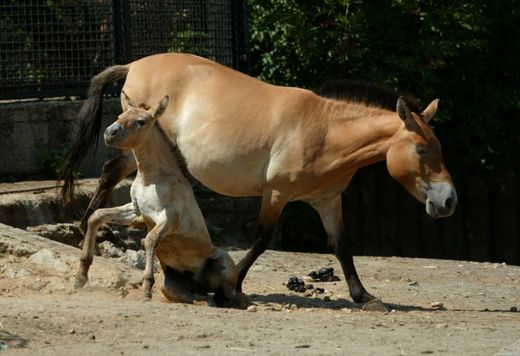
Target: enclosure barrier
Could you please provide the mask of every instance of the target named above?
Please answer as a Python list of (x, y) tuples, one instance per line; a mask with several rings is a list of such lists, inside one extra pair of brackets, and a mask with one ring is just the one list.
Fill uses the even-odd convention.
[(84, 0), (8, 0), (0, 3), (0, 99), (60, 96), (84, 96), (91, 77), (110, 65), (127, 63), (151, 54), (166, 52), (186, 52), (204, 56), (243, 71), (248, 71), (246, 31), (247, 27), (244, 0)]

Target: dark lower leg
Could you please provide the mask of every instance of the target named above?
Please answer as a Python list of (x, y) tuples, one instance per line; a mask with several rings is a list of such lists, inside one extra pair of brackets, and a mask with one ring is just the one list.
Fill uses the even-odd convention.
[(351, 297), (357, 303), (366, 303), (377, 298), (368, 293), (363, 286), (360, 280), (355, 267), (351, 250), (349, 239), (344, 232), (339, 239), (333, 243), (334, 252), (341, 264), (348, 286)]
[(238, 276), (236, 290), (241, 293), (242, 290), (242, 283), (245, 278), (249, 269), (256, 260), (267, 248), (272, 238), (274, 230), (274, 226), (259, 226), (258, 230), (257, 228), (256, 239), (251, 248), (246, 255), (238, 264)]

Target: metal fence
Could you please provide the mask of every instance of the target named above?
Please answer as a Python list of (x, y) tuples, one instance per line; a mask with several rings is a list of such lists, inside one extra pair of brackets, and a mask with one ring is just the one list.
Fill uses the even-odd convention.
[(165, 52), (186, 52), (201, 55), (242, 71), (248, 71), (247, 48), (247, 28), (245, 0), (49, 0), (4, 0), (0, 5), (0, 99), (59, 96), (84, 96), (91, 77), (108, 66), (115, 64), (127, 63), (151, 54)]

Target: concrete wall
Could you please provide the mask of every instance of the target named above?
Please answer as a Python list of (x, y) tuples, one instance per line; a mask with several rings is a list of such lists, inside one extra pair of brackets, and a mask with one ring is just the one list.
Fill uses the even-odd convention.
[[(42, 164), (43, 156), (51, 150), (58, 150), (68, 147), (73, 136), (73, 132), (76, 122), (76, 117), (83, 102), (82, 100), (72, 101), (40, 101), (30, 102), (0, 103), (0, 181), (11, 181), (32, 178), (40, 178), (44, 177), (46, 169)], [(98, 152), (92, 160), (86, 159), (80, 170), (86, 177), (98, 176), (103, 162), (107, 159), (114, 156), (115, 151), (106, 147), (101, 140), (98, 146)], [(120, 112), (119, 99), (105, 99), (103, 105), (103, 128), (113, 121)]]

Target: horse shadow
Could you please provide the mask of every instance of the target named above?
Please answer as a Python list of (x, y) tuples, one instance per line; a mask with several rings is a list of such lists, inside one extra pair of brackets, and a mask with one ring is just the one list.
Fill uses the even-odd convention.
[[(273, 304), (288, 305), (295, 305), (299, 308), (307, 308), (324, 309), (339, 310), (347, 308), (352, 309), (362, 310), (363, 305), (344, 298), (340, 298), (332, 300), (325, 300), (321, 298), (279, 293), (273, 293), (264, 295), (254, 294), (249, 295), (250, 301), (260, 305), (268, 306)], [(435, 312), (443, 311), (445, 309), (422, 307), (423, 306), (401, 304), (387, 303), (382, 302), (390, 310), (406, 312), (414, 311)]]

